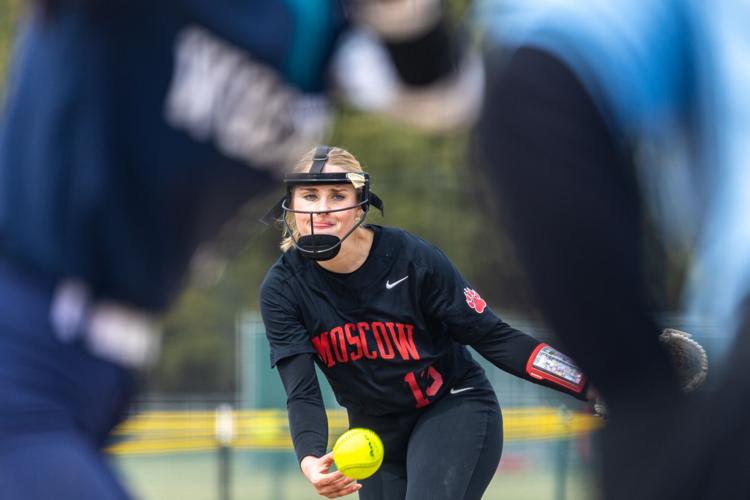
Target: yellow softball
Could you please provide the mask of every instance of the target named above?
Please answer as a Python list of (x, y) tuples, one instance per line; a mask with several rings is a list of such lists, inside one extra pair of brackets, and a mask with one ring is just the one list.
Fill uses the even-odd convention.
[(383, 445), (378, 435), (370, 429), (360, 428), (352, 428), (341, 435), (337, 440), (333, 448), (334, 459), (337, 469), (346, 476), (355, 479), (364, 479), (374, 474), (382, 464), (384, 453)]

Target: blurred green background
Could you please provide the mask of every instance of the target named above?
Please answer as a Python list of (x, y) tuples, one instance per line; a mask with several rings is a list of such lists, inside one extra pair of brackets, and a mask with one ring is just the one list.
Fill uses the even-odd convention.
[[(502, 229), (490, 223), (482, 206), (486, 194), (476, 177), (480, 174), (468, 159), (469, 135), (466, 131), (440, 136), (426, 135), (379, 118), (366, 115), (341, 107), (328, 142), (350, 150), (373, 176), (373, 190), (385, 201), (385, 216), (371, 212), (369, 222), (402, 227), (436, 244), (447, 253), (476, 289), (499, 311), (529, 311), (531, 301)], [(234, 229), (203, 249), (188, 287), (164, 321), (163, 352), (160, 364), (144, 378), (144, 390), (153, 393), (234, 393), (237, 389), (234, 343), (237, 316), (247, 310), (257, 310), (258, 287), (266, 271), (278, 256), (279, 231), (260, 225), (257, 220), (280, 196), (280, 190), (249, 207)], [(0, 93), (5, 87), (13, 35), (22, 14), (21, 0), (0, 0)], [(468, 1), (451, 1), (456, 16), (463, 15)]]
[[(370, 214), (369, 222), (402, 227), (441, 247), (471, 283), (502, 317), (509, 315), (537, 319), (532, 299), (500, 220), (490, 220), (487, 207), (494, 199), (482, 179), (482, 171), (472, 151), (469, 131), (460, 131), (450, 135), (428, 135), (346, 108), (340, 108), (328, 142), (344, 147), (354, 153), (373, 177), (373, 190), (385, 201), (385, 217), (376, 212)], [(238, 391), (234, 350), (237, 317), (244, 312), (257, 310), (258, 286), (266, 271), (278, 256), (279, 231), (260, 225), (257, 220), (280, 196), (280, 190), (253, 204), (228, 232), (202, 250), (189, 285), (164, 321), (163, 352), (160, 364), (144, 377), (144, 391), (151, 393), (215, 393), (232, 394)], [(648, 248), (653, 269), (651, 283), (661, 300), (660, 306), (669, 311), (678, 301), (677, 291), (681, 282), (684, 256), (669, 254), (652, 238)], [(0, 93), (4, 87), (14, 31), (21, 12), (21, 0), (0, 0)], [(465, 15), (468, 2), (464, 0), (449, 1), (457, 19)]]
[[(178, 412), (191, 422), (225, 402), (238, 409), (285, 408), (284, 395), (277, 375), (270, 368), (262, 327), (257, 318), (258, 287), (267, 269), (278, 256), (279, 231), (262, 228), (255, 220), (281, 195), (281, 189), (252, 205), (234, 227), (202, 251), (188, 287), (164, 321), (163, 350), (160, 362), (142, 377), (142, 388), (132, 412), (135, 416), (161, 411)], [(440, 246), (498, 314), (517, 326), (545, 339), (553, 335), (543, 327), (500, 220), (490, 221), (486, 207), (494, 195), (487, 191), (477, 160), (472, 154), (469, 130), (441, 136), (424, 134), (342, 107), (327, 143), (343, 146), (357, 156), (372, 175), (373, 189), (385, 201), (385, 217), (371, 213), (369, 222), (402, 227)], [(281, 499), (318, 498), (298, 470), (293, 453), (286, 445), (274, 450), (237, 447), (223, 455), (212, 440), (213, 448), (190, 451), (115, 452), (112, 459), (138, 498), (195, 500), (218, 498)], [(521, 500), (562, 499), (582, 500), (595, 497), (593, 441), (597, 434), (582, 432), (572, 436), (554, 435), (527, 439), (507, 438), (501, 467), (485, 498)], [(504, 409), (530, 408), (560, 411), (560, 416), (583, 409), (576, 402), (488, 368)], [(654, 296), (664, 297), (659, 305), (666, 311), (674, 310), (684, 272), (685, 255), (666, 252), (655, 237), (647, 239)], [(21, 0), (0, 0), (0, 94), (5, 88), (13, 37), (22, 16)], [(164, 439), (159, 433), (182, 429), (181, 443), (197, 439), (200, 432), (178, 421), (146, 435), (122, 431), (115, 438), (115, 446), (130, 441)], [(457, 20), (468, 10), (468, 1), (449, 1)], [(338, 408), (328, 390), (325, 399), (332, 410)], [(651, 223), (644, 219), (644, 227), (648, 233)]]

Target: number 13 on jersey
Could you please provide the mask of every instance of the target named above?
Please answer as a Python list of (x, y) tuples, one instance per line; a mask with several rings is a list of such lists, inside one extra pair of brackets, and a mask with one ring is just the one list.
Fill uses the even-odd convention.
[[(429, 398), (434, 397), (443, 385), (443, 377), (432, 365), (425, 370), (415, 372), (410, 372), (405, 375), (404, 379), (411, 390), (416, 402), (416, 408), (420, 408), (429, 404)], [(429, 384), (423, 392), (420, 382), (424, 385)]]

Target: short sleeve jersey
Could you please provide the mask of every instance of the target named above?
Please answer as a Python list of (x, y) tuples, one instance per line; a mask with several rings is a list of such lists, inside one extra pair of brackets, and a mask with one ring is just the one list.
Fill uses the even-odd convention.
[[(340, 404), (352, 411), (374, 415), (407, 411), (422, 407), (449, 391), (453, 383), (482, 370), (464, 346), (479, 340), (503, 324), (439, 249), (403, 230), (370, 225), (375, 235), (370, 255), (363, 265), (352, 274), (340, 275), (326, 271), (316, 263), (303, 257), (294, 249), (283, 254), (269, 271), (261, 287), (261, 309), (271, 350), (271, 365), (285, 358), (303, 353), (315, 353), (317, 363), (331, 385)], [(529, 352), (525, 350), (518, 354), (525, 360)]]

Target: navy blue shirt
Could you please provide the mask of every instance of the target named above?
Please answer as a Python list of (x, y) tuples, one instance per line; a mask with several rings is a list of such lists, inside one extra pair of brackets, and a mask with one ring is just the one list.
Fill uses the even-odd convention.
[(249, 200), (270, 188), (274, 171), (296, 159), (321, 138), (326, 110), (321, 94), (325, 86), (326, 64), (345, 22), (337, 1), (299, 2), (208, 0), (134, 1), (92, 2), (93, 8), (67, 1), (51, 16), (34, 12), (23, 27), (13, 64), (0, 131), (0, 251), (6, 256), (55, 279), (72, 276), (84, 279), (96, 294), (155, 310), (165, 308), (178, 292), (191, 258), (200, 243), (208, 239)]

